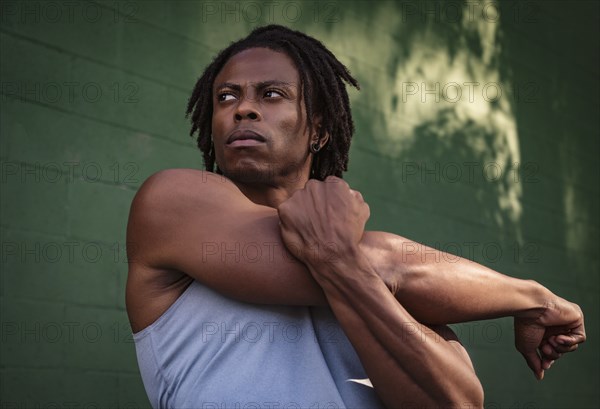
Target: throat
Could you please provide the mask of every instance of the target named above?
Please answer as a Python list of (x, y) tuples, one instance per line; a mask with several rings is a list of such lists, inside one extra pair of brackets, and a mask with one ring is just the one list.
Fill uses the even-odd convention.
[(234, 181), (234, 183), (246, 197), (254, 203), (260, 205), (276, 208), (293, 194), (297, 190), (303, 188), (303, 184), (300, 188), (296, 186), (292, 187), (288, 187), (274, 186), (266, 184), (254, 184), (242, 183)]

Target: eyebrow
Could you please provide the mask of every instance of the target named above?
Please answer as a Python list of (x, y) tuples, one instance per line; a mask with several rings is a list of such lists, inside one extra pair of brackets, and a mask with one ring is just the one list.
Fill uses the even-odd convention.
[[(288, 89), (288, 90), (293, 87), (295, 88), (295, 84), (287, 82), (275, 80), (267, 80), (269, 81), (254, 82), (250, 82), (259, 90), (272, 86), (276, 86)], [(219, 84), (215, 87), (215, 91), (217, 92), (225, 88), (231, 89), (235, 91), (241, 91), (241, 87), (238, 83), (225, 82)]]

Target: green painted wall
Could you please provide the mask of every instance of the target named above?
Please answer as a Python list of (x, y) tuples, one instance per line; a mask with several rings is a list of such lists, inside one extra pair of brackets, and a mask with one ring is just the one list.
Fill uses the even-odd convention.
[(125, 226), (130, 202), (141, 181), (162, 168), (202, 166), (183, 115), (191, 87), (215, 52), (259, 24), (276, 22), (306, 31), (328, 45), (359, 79), (363, 90), (350, 92), (357, 128), (347, 180), (363, 194), (373, 210), (369, 228), (388, 230), (456, 254), (466, 256), (511, 276), (534, 279), (581, 305), (586, 314), (589, 340), (577, 353), (556, 363), (543, 382), (536, 382), (512, 344), (511, 319), (462, 324), (455, 327), (472, 356), (486, 392), (487, 408), (598, 408), (599, 181), (599, 128), (598, 5), (595, 1), (455, 2), (331, 1), (327, 2), (115, 1), (90, 2), (41, 1), (1, 2), (0, 56), (1, 94), (1, 309), (0, 408), (140, 408), (148, 405), (139, 376), (124, 307), (125, 259)]

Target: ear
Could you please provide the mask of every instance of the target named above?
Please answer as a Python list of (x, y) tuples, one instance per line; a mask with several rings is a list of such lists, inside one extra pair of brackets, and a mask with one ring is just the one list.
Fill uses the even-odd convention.
[(319, 150), (323, 148), (328, 142), (329, 138), (329, 134), (326, 132), (322, 132), (322, 119), (321, 115), (314, 115), (313, 124), (313, 131), (311, 135), (310, 142), (311, 144), (319, 141), (319, 146), (320, 146)]

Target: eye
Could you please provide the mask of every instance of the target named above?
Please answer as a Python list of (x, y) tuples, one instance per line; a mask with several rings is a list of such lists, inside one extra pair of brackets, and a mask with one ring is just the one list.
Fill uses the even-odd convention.
[(229, 101), (233, 99), (235, 99), (235, 97), (233, 94), (224, 92), (226, 93), (222, 93), (218, 94), (218, 101), (221, 102)]
[(268, 98), (272, 98), (283, 97), (283, 93), (277, 90), (270, 89), (272, 90), (266, 90), (264, 96)]

